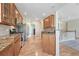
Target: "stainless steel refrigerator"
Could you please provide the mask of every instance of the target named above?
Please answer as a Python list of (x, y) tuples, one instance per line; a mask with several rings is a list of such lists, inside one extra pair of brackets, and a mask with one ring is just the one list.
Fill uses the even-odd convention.
[(29, 29), (28, 25), (24, 24), (20, 24), (22, 23), (18, 24), (17, 25), (16, 31), (21, 34), (21, 41), (24, 42), (28, 40), (29, 30)]

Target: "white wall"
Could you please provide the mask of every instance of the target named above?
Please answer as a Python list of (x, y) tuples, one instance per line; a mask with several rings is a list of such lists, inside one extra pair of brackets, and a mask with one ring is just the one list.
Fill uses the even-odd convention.
[[(61, 23), (60, 23), (61, 25), (60, 25), (60, 39), (59, 40), (60, 40), (60, 42), (63, 42), (63, 41), (68, 41), (68, 40), (75, 40), (75, 32), (66, 32), (68, 23), (66, 21), (61, 21)], [(69, 23), (69, 26), (71, 26), (72, 25), (72, 26), (75, 25), (73, 23), (70, 25), (70, 23)], [(71, 27), (69, 27), (71, 29)], [(72, 31), (72, 30), (69, 30)], [(66, 24), (67, 24), (67, 25)], [(73, 24), (73, 25), (72, 24)]]
[[(60, 30), (65, 30), (66, 29), (66, 25), (65, 21), (67, 21), (77, 18), (79, 18), (79, 11), (78, 13), (79, 9), (79, 4), (77, 7), (76, 4), (74, 4), (70, 3), (72, 4), (67, 4), (63, 6), (63, 7), (56, 11), (56, 54), (59, 55), (59, 42), (66, 41), (72, 39), (74, 39), (74, 33), (68, 33), (70, 32), (66, 33), (65, 33)], [(63, 24), (63, 22), (64, 22), (64, 23)], [(73, 35), (72, 36), (72, 34), (73, 34)]]
[(42, 26), (42, 22), (41, 21), (37, 21), (32, 23), (36, 24), (35, 25), (36, 32), (36, 36), (41, 36)]
[(66, 21), (61, 21), (60, 25), (61, 23), (61, 31), (66, 31)]
[[(69, 30), (69, 31), (75, 31), (77, 27), (76, 26), (78, 25), (78, 22), (79, 22), (78, 20), (77, 21), (76, 20), (72, 20), (67, 22), (69, 24), (67, 25), (67, 30)], [(77, 22), (78, 21), (78, 22)]]
[(28, 19), (27, 19), (26, 23), (29, 27), (29, 37), (33, 35), (32, 27), (31, 24), (34, 24), (35, 25), (36, 35), (37, 36), (41, 36), (41, 32), (43, 28), (42, 25), (42, 21), (32, 21), (32, 22), (27, 20), (30, 20)]
[[(74, 4), (70, 3), (65, 5), (57, 11), (60, 21), (59, 19), (60, 24), (58, 25), (60, 25), (59, 28), (62, 29), (63, 25), (64, 25), (62, 21), (68, 21), (75, 19), (73, 20), (79, 19), (79, 4), (73, 3)], [(73, 39), (75, 38), (75, 35), (72, 33), (70, 33), (60, 32), (60, 39), (61, 37), (60, 41), (63, 41)], [(74, 23), (76, 22), (70, 24), (70, 22), (69, 22), (70, 26), (69, 24), (69, 30), (75, 30), (74, 26), (75, 28), (75, 25)], [(69, 33), (70, 37), (68, 35)], [(78, 22), (77, 21), (77, 23), (78, 23)], [(78, 26), (77, 27), (78, 29)]]
[(79, 19), (75, 19), (75, 20), (68, 21), (68, 27), (67, 25), (68, 29), (69, 30), (76, 31), (76, 37), (79, 38)]
[(0, 36), (10, 35), (9, 34), (9, 29), (10, 27), (5, 25), (1, 25), (0, 23)]

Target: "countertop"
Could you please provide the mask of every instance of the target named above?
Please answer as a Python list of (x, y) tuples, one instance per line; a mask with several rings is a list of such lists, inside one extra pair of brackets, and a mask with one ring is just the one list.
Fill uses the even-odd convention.
[(55, 34), (55, 31), (42, 31), (42, 35), (44, 33), (51, 34)]
[(43, 30), (42, 33), (43, 35), (43, 33), (50, 34), (55, 34), (55, 28), (54, 27), (52, 28), (48, 28)]
[(21, 34), (12, 34), (10, 35), (4, 36), (0, 36), (0, 52), (4, 50), (5, 48), (10, 46), (14, 41), (14, 38), (19, 35)]

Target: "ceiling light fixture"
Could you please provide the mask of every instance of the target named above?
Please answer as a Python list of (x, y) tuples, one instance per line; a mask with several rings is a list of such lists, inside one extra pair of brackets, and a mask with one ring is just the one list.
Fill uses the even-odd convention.
[(24, 15), (26, 16), (27, 14), (25, 11)]
[(79, 6), (79, 3), (76, 3), (77, 6)]
[(36, 17), (35, 20), (39, 20), (40, 19)]
[(51, 8), (55, 8), (55, 6), (51, 6)]
[(44, 16), (46, 16), (46, 13), (41, 14)]
[(17, 9), (16, 11), (15, 11), (17, 15), (18, 13)]

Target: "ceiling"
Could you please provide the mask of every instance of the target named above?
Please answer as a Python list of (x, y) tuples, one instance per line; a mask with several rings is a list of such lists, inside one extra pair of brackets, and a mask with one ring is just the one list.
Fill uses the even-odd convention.
[(55, 14), (56, 10), (57, 10), (64, 6), (66, 4), (62, 3), (17, 3), (15, 4), (20, 11), (22, 15), (27, 17), (28, 18), (32, 20), (40, 20), (48, 16), (48, 15)]
[(79, 3), (70, 3), (66, 5), (56, 12), (59, 12), (59, 18), (62, 20), (67, 21), (79, 19)]

